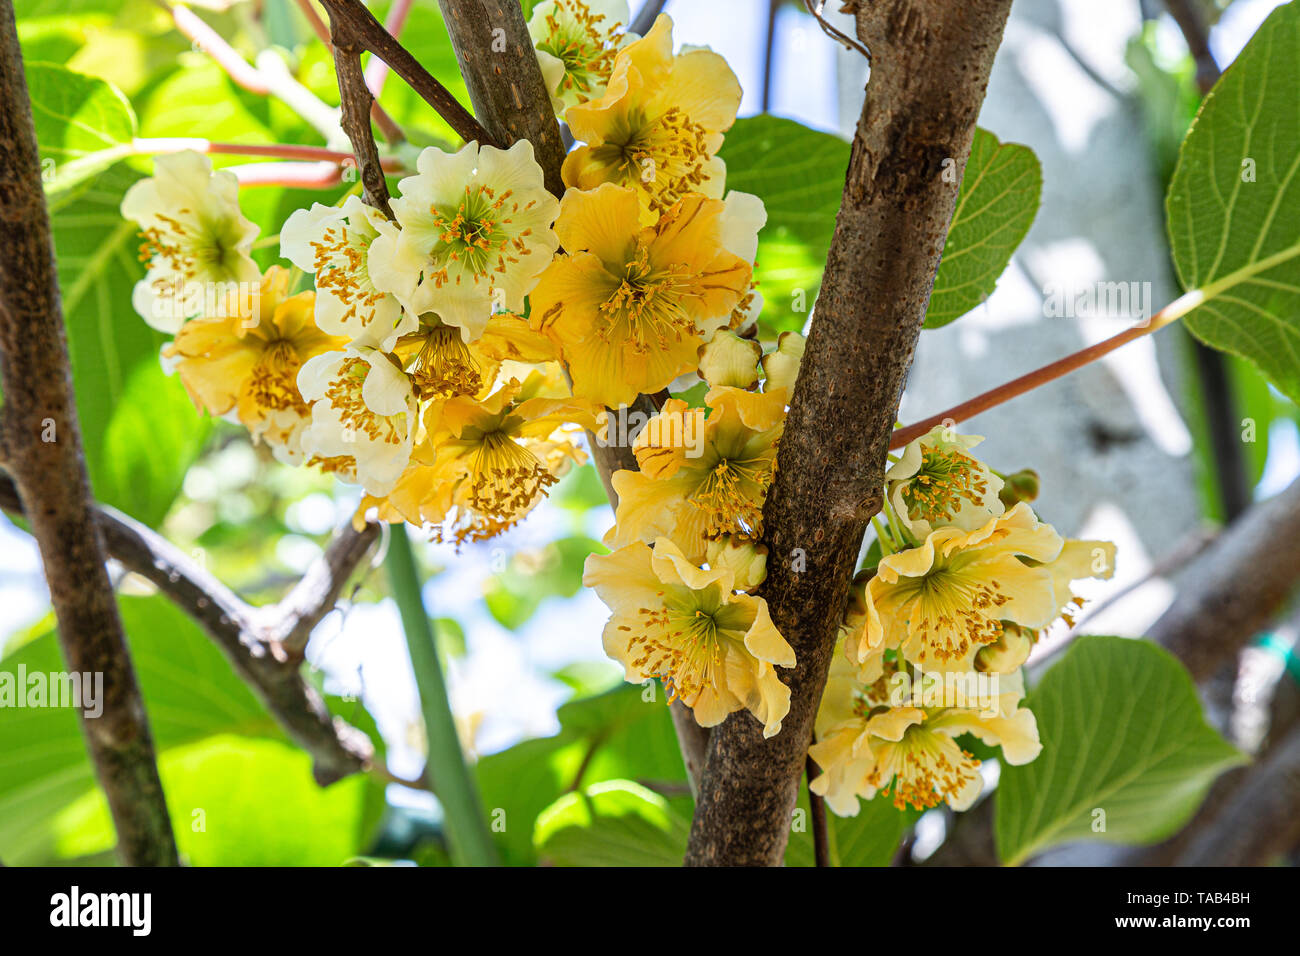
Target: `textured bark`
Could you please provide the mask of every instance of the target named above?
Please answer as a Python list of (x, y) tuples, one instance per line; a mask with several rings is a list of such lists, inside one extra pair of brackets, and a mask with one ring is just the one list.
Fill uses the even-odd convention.
[(103, 545), (94, 515), (73, 393), (48, 214), (44, 198), (34, 129), (11, 1), (0, 2), (0, 251), (0, 373), (4, 395), (3, 440), (7, 461), (39, 548), (55, 614), (65, 664), (70, 671), (102, 673), (104, 686), (103, 715), (81, 720), (82, 730), (116, 828), (119, 856), (127, 865), (176, 865), (178, 856), (159, 776), (148, 722), (104, 560)]
[(985, 0), (956, 4), (940, 0), (894, 0), (856, 5), (858, 37), (873, 54), (871, 75), (851, 152), (844, 193), (803, 364), (778, 455), (777, 472), (764, 512), (769, 574), (763, 589), (775, 623), (796, 651), (798, 666), (782, 673), (792, 689), (791, 707), (780, 734), (764, 741), (759, 724), (747, 713), (734, 714), (713, 732), (686, 859), (688, 865), (780, 865), (789, 834), (789, 825), (816, 711), (866, 523), (879, 508), (886, 456), (899, 402), (955, 204), (959, 177), (943, 176), (946, 168), (963, 172), (989, 75), (1011, 0)]
[(520, 5), (516, 0), (438, 0), (479, 122), (506, 147), (521, 139), (532, 143), (537, 162), (544, 170), (546, 188), (559, 198), (564, 191), (560, 171), (565, 151)]
[(1148, 636), (1177, 656), (1198, 683), (1208, 678), (1271, 621), (1300, 581), (1300, 479), (1278, 494), (1252, 507), (1226, 530), (1184, 573), (1175, 602), (1149, 630)]
[(371, 129), (371, 118), (374, 98), (367, 86), (360, 55), (366, 49), (347, 21), (331, 12), (331, 45), (341, 102), (341, 126), (351, 142), (358, 166), (366, 203), (379, 210), (390, 220), (394, 218), (389, 203), (390, 197), (378, 150)]

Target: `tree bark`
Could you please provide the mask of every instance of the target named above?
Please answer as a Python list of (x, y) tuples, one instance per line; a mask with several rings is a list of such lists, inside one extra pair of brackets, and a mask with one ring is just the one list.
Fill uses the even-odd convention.
[(82, 729), (116, 828), (120, 858), (128, 865), (176, 865), (178, 856), (157, 767), (149, 725), (105, 564), (103, 544), (94, 516), (70, 374), (49, 219), (44, 199), (35, 134), (11, 0), (0, 2), (0, 251), (0, 375), (4, 391), (3, 443), (22, 503), (40, 550), (66, 667), (73, 671), (103, 673), (104, 697), (102, 716), (82, 719)]
[(926, 309), (991, 68), (1010, 7), (1010, 0), (974, 0), (959, 5), (941, 0), (885, 0), (855, 5), (858, 37), (872, 53), (872, 70), (850, 157), (844, 193), (800, 377), (796, 385), (764, 515), (769, 575), (763, 589), (775, 623), (796, 651), (797, 667), (782, 673), (792, 689), (791, 707), (780, 734), (766, 741), (749, 713), (734, 714), (713, 732), (686, 859), (688, 865), (780, 865), (788, 838), (791, 815), (819, 700), (866, 524), (879, 508), (887, 452), (901, 394)]
[(1148, 637), (1165, 647), (1185, 665), (1195, 681), (1202, 682), (1271, 621), (1300, 580), (1300, 478), (1272, 498), (1253, 506), (1233, 523), (1184, 573), (1175, 602), (1150, 629)]
[(565, 150), (520, 4), (514, 0), (438, 0), (478, 121), (506, 147), (521, 139), (532, 143), (536, 160), (544, 171), (546, 188), (559, 198), (564, 190), (560, 172)]

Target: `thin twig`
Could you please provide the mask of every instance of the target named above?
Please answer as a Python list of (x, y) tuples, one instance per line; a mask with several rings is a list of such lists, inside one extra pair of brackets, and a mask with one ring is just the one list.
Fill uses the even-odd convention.
[(361, 62), (362, 47), (353, 28), (330, 7), (330, 19), (332, 48), (342, 106), (342, 125), (352, 144), (358, 164), (366, 202), (383, 213), (390, 220), (394, 217), (389, 204), (389, 194), (377, 147), (371, 129), (371, 107), (374, 98), (366, 84)]
[[(386, 141), (391, 145), (405, 141), (405, 134), (394, 120), (377, 101), (382, 85), (377, 86), (369, 81), (367, 76), (367, 85), (376, 99), (371, 106), (371, 116)], [(313, 31), (325, 46), (333, 55), (332, 42), (329, 28), (316, 11), (311, 0), (298, 0), (298, 4)], [(383, 63), (376, 58), (372, 62)]]
[(937, 414), (895, 431), (891, 437), (890, 449), (900, 448), (941, 424), (955, 424), (995, 407), (1095, 361), (1126, 344), (1160, 329), (1185, 315), (1203, 301), (1204, 293), (1195, 289), (1171, 303), (1151, 317), (1118, 334), (1019, 377)]
[(805, 772), (812, 824), (815, 865), (819, 867), (830, 867), (828, 827), (824, 798), (811, 790), (811, 783), (820, 773), (820, 769), (811, 756), (806, 759)]
[[(399, 40), (414, 0), (394, 0), (390, 7), (383, 25), (386, 31), (395, 39)], [(388, 64), (378, 56), (373, 56), (366, 68), (366, 77), (367, 85), (375, 96), (379, 97), (384, 87), (389, 69)]]
[(871, 54), (867, 48), (835, 27), (826, 20), (822, 12), (825, 5), (825, 0), (803, 0), (807, 11), (811, 14), (825, 34), (832, 39), (849, 49), (858, 52), (870, 62)]
[(373, 54), (386, 62), (400, 76), (467, 142), (476, 141), (484, 145), (500, 145), (436, 78), (431, 75), (374, 17), (358, 0), (322, 0), (322, 4), (330, 15), (332, 22), (343, 22), (350, 30), (350, 36)]
[(1166, 0), (1165, 5), (1183, 35), (1196, 66), (1196, 81), (1202, 94), (1208, 93), (1221, 76), (1221, 70), (1210, 48), (1207, 25), (1198, 4), (1192, 0)]

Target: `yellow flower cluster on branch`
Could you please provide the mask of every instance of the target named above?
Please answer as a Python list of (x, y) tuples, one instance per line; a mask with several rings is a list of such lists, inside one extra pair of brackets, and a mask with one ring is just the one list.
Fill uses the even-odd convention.
[(982, 789), (979, 762), (957, 742), (966, 733), (990, 746), (1000, 746), (1002, 759), (1011, 764), (1028, 763), (1041, 749), (1033, 714), (1020, 704), (1024, 691), (1021, 669), (1039, 635), (1078, 604), (1070, 582), (1087, 577), (1110, 578), (1114, 570), (1114, 546), (1108, 542), (1067, 540), (1036, 516), (1027, 501), (1018, 501), (1008, 510), (1000, 496), (1003, 480), (969, 451), (982, 440), (941, 426), (906, 447), (887, 472), (884, 523), (877, 523), (878, 562), (857, 577), (817, 721), (817, 741), (808, 752), (823, 772), (810, 784), (839, 815), (856, 815), (859, 800), (886, 793), (900, 807), (928, 808), (945, 801), (955, 810), (967, 809)]
[[(201, 409), (237, 420), (284, 462), (309, 464), (361, 488), (358, 518), (411, 523), (439, 542), (482, 542), (516, 526), (585, 455), (583, 434), (612, 443), (616, 419), (646, 395), (658, 409), (631, 441), (638, 467), (610, 478), (619, 501), (603, 554), (588, 558), (584, 579), (611, 609), (603, 644), (631, 682), (657, 679), (707, 727), (743, 709), (776, 735), (791, 704), (781, 673), (796, 657), (758, 593), (768, 568), (762, 515), (804, 352), (804, 337), (787, 331), (765, 350), (758, 337), (754, 265), (766, 212), (757, 196), (726, 190), (726, 166), (717, 154), (742, 102), (740, 86), (724, 59), (705, 48), (674, 49), (671, 19), (660, 15), (644, 38), (628, 32), (625, 0), (543, 0), (528, 25), (554, 109), (578, 141), (563, 163), (564, 197), (550, 195), (530, 143), (423, 150), (391, 200), (392, 219), (354, 196), (292, 212), (279, 235), (281, 256), (295, 267), (259, 269), (251, 257), (256, 228), (240, 212), (235, 179), (194, 152), (159, 157), (153, 175), (130, 189), (121, 211), (140, 226), (148, 274), (135, 291), (135, 306), (150, 324), (175, 336), (161, 353)], [(1031, 511), (1024, 479), (1005, 480), (971, 454), (980, 439), (939, 428), (907, 446), (888, 469), (879, 558), (856, 581), (810, 754), (824, 771), (812, 785), (841, 814), (880, 792), (901, 805), (967, 807), (980, 790), (978, 762), (959, 745), (966, 733), (997, 746), (1011, 763), (1032, 759), (1039, 749), (1033, 715), (1023, 707), (1020, 669), (1042, 630), (1073, 610), (1072, 579), (1111, 575), (1113, 548), (1105, 542), (1066, 541)], [(948, 692), (966, 676), (976, 681), (959, 700)]]

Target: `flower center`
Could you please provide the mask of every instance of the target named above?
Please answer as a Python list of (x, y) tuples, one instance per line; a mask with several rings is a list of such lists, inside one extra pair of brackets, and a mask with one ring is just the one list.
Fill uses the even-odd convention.
[(637, 626), (620, 625), (618, 629), (636, 632), (629, 638), (629, 650), (633, 652), (632, 665), (642, 672), (660, 679), (669, 695), (668, 704), (678, 699), (692, 706), (704, 688), (715, 685), (715, 676), (723, 679), (725, 655), (715, 616), (717, 608), (709, 609), (705, 594), (691, 593), (688, 598), (677, 600), (668, 599), (663, 605), (652, 608), (638, 608)]
[(650, 210), (662, 214), (686, 193), (698, 190), (705, 180), (705, 166), (710, 158), (705, 127), (691, 119), (678, 106), (672, 106), (653, 119), (641, 113), (630, 116), (624, 133), (591, 150), (593, 159), (618, 173), (624, 184), (647, 192)]
[(683, 309), (683, 299), (690, 280), (688, 266), (678, 263), (657, 271), (650, 266), (648, 249), (642, 244), (631, 262), (627, 264), (620, 284), (600, 308), (610, 323), (598, 333), (607, 342), (618, 333), (626, 334), (626, 343), (633, 351), (642, 354), (663, 349), (671, 342), (678, 342), (698, 334), (694, 320)]
[(612, 43), (614, 35), (622, 24), (616, 22), (607, 26), (601, 25), (605, 18), (603, 14), (594, 14), (587, 5), (579, 0), (557, 0), (553, 9), (546, 17), (547, 38), (537, 47), (562, 61), (565, 71), (561, 84), (562, 89), (578, 93), (580, 102), (586, 100), (596, 81), (603, 85), (609, 78), (617, 52)]
[(369, 363), (358, 357), (348, 357), (341, 362), (336, 375), (326, 388), (324, 397), (339, 414), (341, 425), (365, 435), (372, 441), (382, 441), (388, 444), (401, 444), (404, 436), (405, 413), (389, 416), (376, 415), (365, 403), (363, 397), (363, 387), (366, 377), (371, 371)]
[(548, 487), (558, 481), (536, 456), (504, 430), (484, 432), (471, 458), (470, 487), (470, 504), (478, 512), (502, 522), (508, 527), (525, 514)]
[(708, 537), (714, 537), (727, 533), (738, 533), (743, 536), (756, 538), (762, 534), (762, 508), (765, 495), (772, 478), (772, 459), (767, 457), (746, 460), (722, 458), (710, 469), (702, 482), (688, 499), (705, 514), (705, 532)]
[[(512, 214), (520, 210), (520, 204), (512, 199), (513, 191), (507, 190), (499, 195), (487, 184), (466, 185), (464, 197), (456, 208), (431, 206), (435, 224), (440, 231), (439, 242), (431, 254), (432, 269), (428, 275), (437, 288), (452, 280), (459, 284), (463, 275), (469, 275), (475, 282), (493, 272), (505, 274), (508, 264), (518, 263), (520, 256), (532, 254), (524, 239), (531, 234), (531, 229), (515, 230), (512, 226)], [(531, 207), (533, 200), (523, 208)]]
[(441, 396), (473, 396), (483, 388), (482, 370), (456, 328), (440, 325), (423, 325), (419, 331), (402, 337), (397, 344), (397, 352), (403, 355), (415, 348), (415, 355), (407, 370), (418, 398), (423, 399)]
[(869, 778), (871, 785), (879, 788), (882, 795), (889, 796), (892, 781), (894, 807), (900, 809), (910, 805), (916, 809), (932, 808), (948, 797), (958, 795), (977, 779), (980, 761), (968, 752), (961, 749), (950, 737), (930, 731), (920, 725), (910, 727), (899, 742), (881, 748), (882, 756)]
[(960, 451), (928, 448), (923, 450), (921, 468), (908, 482), (901, 494), (909, 519), (933, 521), (949, 520), (962, 509), (963, 501), (976, 505), (982, 502), (987, 492), (987, 475), (978, 461)]
[(310, 412), (297, 387), (296, 380), (301, 363), (296, 350), (288, 339), (279, 339), (270, 342), (259, 358), (251, 373), (249, 388), (252, 398), (260, 408), (278, 411), (293, 408), (305, 415)]
[[(373, 318), (373, 308), (385, 295), (375, 289), (369, 277), (366, 256), (369, 244), (366, 238), (341, 225), (328, 227), (319, 241), (311, 242), (314, 255), (315, 284), (318, 291), (331, 293), (349, 307), (340, 320), (345, 323), (356, 316), (363, 327)], [(365, 310), (366, 314), (359, 315), (358, 308)]]
[(1003, 629), (997, 610), (1010, 601), (996, 579), (984, 579), (940, 566), (910, 586), (916, 589), (914, 599), (920, 603), (920, 614), (914, 618), (912, 632), (923, 644), (917, 660), (923, 662), (930, 651), (940, 662), (962, 658), (974, 646), (994, 643), (1002, 637)]

